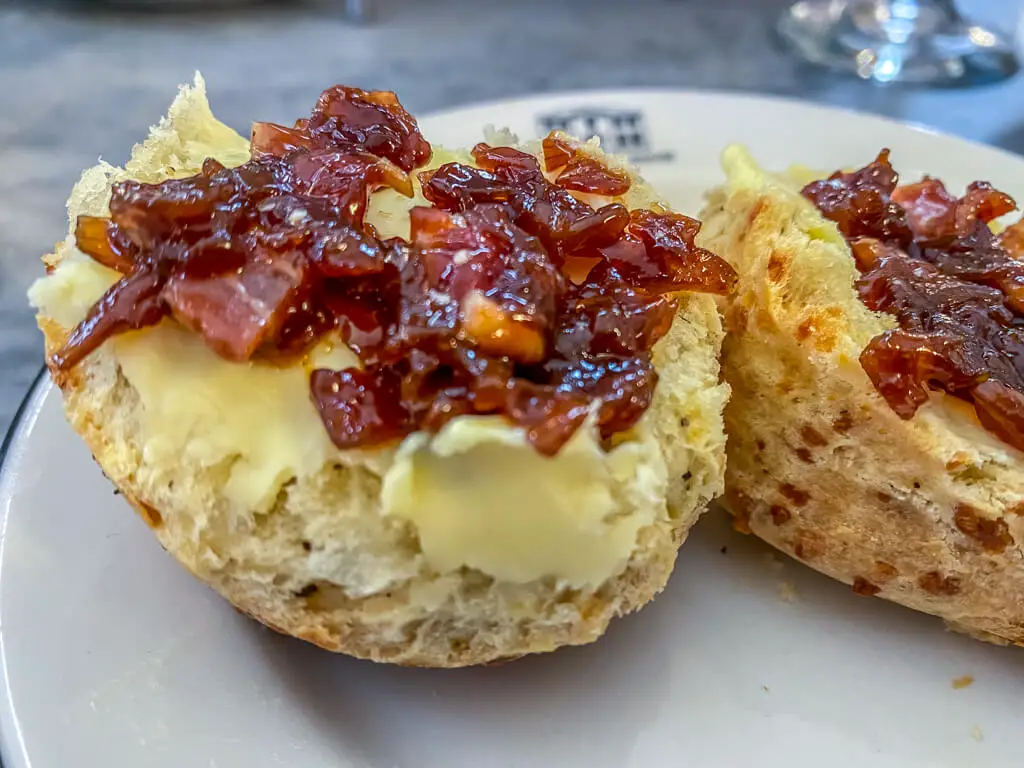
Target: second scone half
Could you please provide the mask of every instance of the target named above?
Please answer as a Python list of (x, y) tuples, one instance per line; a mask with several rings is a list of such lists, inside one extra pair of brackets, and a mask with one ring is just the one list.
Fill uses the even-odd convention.
[(431, 148), (392, 94), (339, 87), (325, 91), (311, 116), (292, 127), (256, 124), (251, 143), (213, 118), (200, 80), (181, 95), (124, 169), (103, 165), (86, 172), (68, 201), (72, 230), (31, 292), (68, 417), (102, 467), (177, 560), (243, 611), (274, 628), (334, 651), (391, 663), (448, 667), (484, 663), (596, 640), (614, 617), (639, 609), (664, 587), (687, 531), (722, 486), (724, 466), (723, 408), (729, 388), (720, 381), (718, 357), (723, 334), (714, 298), (734, 277), (727, 264), (693, 245), (697, 222), (672, 213), (628, 167), (564, 135), (513, 150), (501, 135), (469, 152)]
[(1024, 643), (1024, 455), (1021, 451), (1020, 373), (1014, 347), (1019, 344), (1020, 302), (1013, 297), (1014, 237), (998, 238), (987, 222), (1012, 208), (1012, 201), (984, 185), (974, 185), (959, 199), (931, 178), (900, 188), (886, 153), (860, 171), (817, 175), (802, 169), (779, 174), (763, 171), (745, 149), (731, 146), (722, 156), (728, 183), (708, 194), (703, 244), (726, 257), (740, 273), (738, 289), (728, 304), (723, 366), (733, 393), (725, 416), (729, 438), (726, 499), (738, 523), (784, 552), (868, 595), (875, 595), (942, 617), (952, 626), (993, 641)]

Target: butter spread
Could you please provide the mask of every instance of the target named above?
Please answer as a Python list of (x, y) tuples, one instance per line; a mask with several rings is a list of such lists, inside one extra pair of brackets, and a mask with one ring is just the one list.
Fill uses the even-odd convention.
[[(467, 565), (509, 582), (525, 582), (549, 574), (574, 587), (596, 586), (623, 568), (635, 546), (639, 529), (653, 522), (663, 508), (667, 477), (657, 444), (650, 438), (626, 442), (606, 454), (597, 443), (593, 424), (586, 425), (553, 457), (546, 457), (531, 449), (520, 429), (511, 429), (496, 417), (454, 419), (433, 437), (419, 432), (405, 440), (383, 482), (383, 511), (414, 524), (427, 562), (443, 573)], [(644, 466), (652, 471), (646, 484), (647, 504), (620, 497), (617, 489), (640, 479)]]
[(139, 393), (143, 403), (144, 432), (148, 437), (144, 447), (144, 460), (155, 465), (182, 460), (208, 466), (231, 460), (230, 473), (224, 493), (239, 504), (260, 510), (272, 503), (280, 487), (293, 476), (310, 476), (340, 452), (333, 446), (309, 397), (309, 373), (315, 366), (339, 369), (358, 365), (357, 357), (343, 344), (322, 344), (313, 350), (302, 366), (277, 367), (269, 364), (227, 362), (208, 349), (195, 335), (167, 321), (152, 330), (123, 335), (112, 341), (121, 370)]

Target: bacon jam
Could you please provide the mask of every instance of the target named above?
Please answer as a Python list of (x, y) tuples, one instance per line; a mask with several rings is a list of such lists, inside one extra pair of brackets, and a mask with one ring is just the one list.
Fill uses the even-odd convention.
[(409, 239), (382, 239), (365, 218), (370, 194), (386, 186), (410, 198), (415, 191), (413, 172), (428, 163), (432, 149), (394, 94), (338, 86), (323, 92), (311, 116), (290, 127), (266, 123), (253, 125), (250, 161), (234, 169), (208, 158), (197, 175), (151, 184), (128, 181), (113, 187), (109, 218), (80, 217), (76, 243), (85, 254), (122, 275), (75, 328), (51, 361), (60, 371), (74, 367), (111, 336), (170, 319), (198, 334), (209, 348), (229, 361), (294, 360), (327, 334), (337, 331), (360, 360), (361, 368), (312, 371), (309, 391), (333, 442), (342, 449), (380, 445), (419, 430), (436, 431), (456, 415), (497, 413), (525, 429), (531, 444), (544, 454), (555, 454), (594, 409), (603, 439), (632, 427), (650, 404), (657, 378), (651, 349), (673, 323), (680, 291), (727, 292), (736, 276), (727, 263), (693, 244), (700, 224), (684, 216), (656, 210), (630, 210), (615, 201), (596, 209), (582, 200), (586, 195), (620, 196), (629, 190), (629, 176), (601, 164), (554, 134), (543, 142), (545, 163), (514, 149), (479, 144), (471, 151), (477, 166), (450, 163), (418, 175), (422, 193), (431, 205), (411, 208)]
[(804, 187), (803, 193), (846, 237), (861, 274), (855, 287), (867, 308), (895, 316), (899, 326), (872, 339), (859, 358), (877, 390), (899, 416), (909, 420), (927, 400), (929, 389), (942, 391), (972, 403), (982, 426), (1009, 445), (1024, 451), (1024, 221), (996, 235), (989, 223), (1017, 209), (1013, 199), (984, 182), (971, 183), (962, 197), (955, 197), (934, 177), (902, 187), (884, 149), (873, 163), (853, 173), (838, 173)]

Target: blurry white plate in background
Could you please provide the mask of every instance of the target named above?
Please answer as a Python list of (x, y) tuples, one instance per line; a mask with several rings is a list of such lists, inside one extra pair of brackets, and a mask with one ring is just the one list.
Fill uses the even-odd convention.
[[(941, 622), (849, 591), (731, 530), (723, 515), (713, 509), (690, 536), (666, 593), (645, 611), (615, 623), (601, 643), (491, 668), (441, 672), (392, 668), (332, 655), (271, 632), (242, 617), (176, 565), (111, 487), (62, 417), (58, 394), (44, 380), (35, 387), (14, 426), (0, 473), (0, 640), (2, 644), (1, 750), (6, 768), (271, 768), (573, 768), (714, 768), (738, 765), (802, 768), (907, 768), (1016, 765), (1024, 747), (1024, 649), (997, 648), (945, 632)], [(721, 180), (716, 157), (727, 141), (744, 141), (769, 166), (783, 167), (794, 161), (826, 169), (865, 163), (886, 145), (907, 178), (928, 171), (957, 187), (979, 178), (1024, 195), (1024, 160), (998, 151), (866, 116), (781, 101), (670, 91), (626, 91), (564, 94), (450, 111), (420, 121), (428, 140), (452, 146), (478, 142), (485, 124), (510, 127), (523, 138), (556, 127), (602, 135), (607, 149), (636, 157), (649, 180), (687, 213), (698, 210), (701, 190)], [(951, 681), (970, 675), (974, 684), (957, 691)]]

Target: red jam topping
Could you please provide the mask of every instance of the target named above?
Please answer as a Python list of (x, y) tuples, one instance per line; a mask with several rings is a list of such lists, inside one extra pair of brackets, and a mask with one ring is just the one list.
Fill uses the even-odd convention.
[(834, 173), (829, 179), (810, 183), (802, 192), (837, 226), (849, 242), (861, 274), (856, 286), (861, 299), (868, 308), (895, 316), (899, 327), (873, 338), (861, 354), (861, 364), (879, 392), (899, 416), (909, 419), (928, 398), (928, 389), (939, 390), (973, 403), (980, 422), (993, 434), (1014, 447), (1024, 451), (1024, 260), (1024, 223), (1019, 222), (996, 236), (988, 223), (1016, 209), (1013, 199), (983, 182), (972, 183), (961, 198), (953, 197), (939, 180), (929, 178), (901, 187), (886, 150), (871, 165), (852, 173)]
[(128, 181), (114, 186), (109, 219), (80, 217), (75, 232), (79, 249), (122, 275), (71, 334), (52, 362), (61, 370), (72, 368), (109, 337), (171, 318), (199, 335), (214, 352), (231, 361), (294, 357), (336, 328), (361, 361), (361, 369), (313, 371), (310, 392), (333, 442), (341, 448), (368, 447), (395, 440), (417, 430), (435, 431), (460, 414), (499, 414), (525, 429), (531, 443), (544, 454), (556, 453), (595, 408), (603, 439), (633, 426), (650, 404), (657, 377), (651, 361), (653, 345), (669, 331), (680, 291), (727, 292), (736, 278), (728, 264), (693, 243), (700, 224), (684, 216), (608, 204), (595, 209), (572, 193), (616, 197), (629, 190), (629, 179), (552, 136), (544, 142), (547, 177), (535, 157), (512, 149), (478, 144), (472, 151), (479, 168), (452, 162), (420, 175), (423, 194), (431, 204), (410, 210), (410, 238), (382, 240), (364, 218), (370, 193), (385, 186), (411, 197), (414, 187), (410, 173), (430, 160), (431, 148), (393, 94), (337, 86), (323, 93), (311, 117), (290, 127), (257, 122), (252, 131), (252, 160), (234, 169), (208, 159), (199, 174), (154, 185)]
[(619, 170), (610, 169), (592, 157), (580, 152), (576, 152), (573, 147), (553, 134), (544, 139), (542, 145), (546, 169), (550, 172), (558, 171), (555, 183), (563, 189), (606, 196), (619, 196), (625, 194), (631, 185), (627, 174)]

